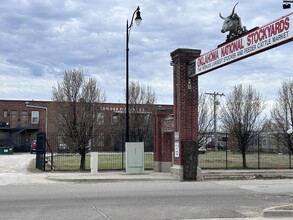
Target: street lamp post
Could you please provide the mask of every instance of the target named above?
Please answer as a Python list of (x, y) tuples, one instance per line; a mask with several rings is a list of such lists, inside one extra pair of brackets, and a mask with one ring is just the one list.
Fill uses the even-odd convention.
[(140, 10), (139, 5), (136, 10), (133, 13), (130, 24), (129, 24), (127, 19), (126, 26), (126, 120), (125, 137), (125, 141), (128, 142), (129, 142), (129, 39), (131, 28), (133, 24), (134, 15), (136, 14), (135, 22), (138, 27), (141, 23), (142, 19), (140, 15)]
[(292, 146), (291, 145), (291, 135), (293, 132), (293, 130), (292, 129), (288, 129), (287, 131), (289, 143), (290, 143), (289, 150), (289, 167), (291, 170), (291, 152), (292, 154), (291, 150)]

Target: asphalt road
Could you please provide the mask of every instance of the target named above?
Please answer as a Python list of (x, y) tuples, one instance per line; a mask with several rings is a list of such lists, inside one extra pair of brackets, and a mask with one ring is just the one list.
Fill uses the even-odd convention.
[[(137, 220), (164, 219), (188, 219), (222, 217), (230, 218), (241, 217), (249, 217), (260, 216), (263, 209), (267, 207), (289, 203), (292, 203), (292, 191), (289, 187), (293, 181), (278, 181), (274, 181), (270, 183), (266, 181), (258, 181), (254, 182), (248, 181), (231, 181), (187, 182), (127, 182), (105, 183), (79, 184), (49, 184), (33, 185), (29, 184), (23, 185), (9, 185), (1, 186), (0, 199), (0, 219), (25, 219), (48, 219), (97, 219), (128, 220), (133, 219)], [(282, 188), (283, 190), (279, 193), (275, 186), (283, 183), (287, 189)], [(272, 188), (272, 193), (266, 191)]]
[[(34, 177), (29, 181), (28, 175), (21, 165), (11, 164), (11, 170), (3, 165), (4, 157), (0, 156), (1, 177), (0, 198), (0, 219), (42, 219), (94, 219), (129, 220), (133, 219), (138, 220), (150, 220), (214, 218), (222, 218), (251, 217), (260, 216), (263, 209), (268, 207), (293, 203), (293, 180), (257, 180), (235, 181), (210, 181), (196, 182), (156, 181), (140, 182), (86, 183), (57, 183), (39, 179)], [(15, 181), (3, 181), (6, 177), (5, 173)], [(21, 176), (21, 171), (25, 177), (12, 178), (13, 173), (17, 176)], [(12, 159), (8, 159), (6, 163), (12, 163)]]

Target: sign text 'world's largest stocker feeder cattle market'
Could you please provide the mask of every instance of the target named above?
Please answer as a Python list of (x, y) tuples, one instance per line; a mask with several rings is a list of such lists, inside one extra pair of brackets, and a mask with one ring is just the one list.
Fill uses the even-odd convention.
[(195, 73), (191, 75), (201, 75), (208, 72), (237, 61), (248, 57), (261, 52), (268, 50), (272, 48), (289, 42), (293, 40), (293, 13), (290, 14), (274, 21), (264, 26), (249, 32), (243, 36), (236, 39), (232, 41), (219, 46), (218, 48), (207, 53), (202, 55), (195, 60)]

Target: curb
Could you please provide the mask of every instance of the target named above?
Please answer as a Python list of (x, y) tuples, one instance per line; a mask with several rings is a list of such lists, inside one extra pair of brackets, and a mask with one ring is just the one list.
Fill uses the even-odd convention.
[(293, 210), (282, 210), (278, 209), (280, 208), (288, 206), (293, 206), (291, 205), (283, 205), (285, 206), (281, 206), (271, 207), (263, 210), (262, 215), (264, 217), (293, 217)]
[(262, 179), (291, 179), (293, 178), (293, 174), (292, 170), (269, 170), (271, 171), (265, 170), (260, 170), (240, 171), (216, 171), (214, 170), (212, 171), (209, 170), (201, 173), (205, 181), (212, 180), (241, 180)]
[(95, 183), (112, 182), (117, 182), (140, 181), (177, 181), (179, 180), (161, 179), (146, 179), (142, 178), (132, 179), (123, 179), (119, 178), (119, 179), (114, 178), (94, 179), (89, 179), (75, 178), (77, 179), (71, 178), (62, 178), (46, 177), (47, 180), (59, 182), (68, 182), (83, 183), (87, 182), (88, 183)]
[(92, 175), (88, 174), (84, 175), (49, 175), (45, 177), (48, 180), (62, 182), (112, 182), (116, 182), (137, 181), (179, 181), (178, 179), (172, 176), (154, 176), (150, 174), (146, 173), (147, 174), (138, 174), (134, 175), (130, 174), (122, 174), (110, 175), (98, 174)]
[[(66, 182), (110, 182), (133, 181), (180, 181), (176, 176), (169, 175), (162, 173), (148, 172), (140, 174), (127, 174), (118, 172), (110, 173), (105, 173), (101, 172), (96, 174), (84, 173), (71, 173), (65, 174), (59, 173), (50, 174), (46, 175), (45, 179), (53, 181)], [(253, 170), (249, 171), (215, 171), (216, 170), (211, 171), (209, 170), (201, 173), (203, 181), (222, 180), (242, 180), (265, 179), (293, 179), (293, 172), (274, 170), (276, 171), (257, 171)]]

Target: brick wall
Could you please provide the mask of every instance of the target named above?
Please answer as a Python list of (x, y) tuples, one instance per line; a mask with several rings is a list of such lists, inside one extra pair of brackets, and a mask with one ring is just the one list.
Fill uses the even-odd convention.
[(183, 141), (197, 141), (198, 137), (198, 132), (197, 128), (198, 122), (198, 78), (197, 76), (190, 78), (188, 76), (188, 70), (190, 62), (194, 61), (198, 57), (200, 56), (201, 51), (192, 49), (177, 49), (171, 53), (172, 62), (173, 66), (174, 100), (174, 109), (175, 131), (179, 133), (179, 144), (180, 148), (179, 157), (174, 157), (174, 164), (179, 165), (183, 165), (182, 151), (182, 147), (181, 145)]
[[(53, 102), (49, 101), (7, 100), (0, 100), (0, 122), (10, 123), (8, 127), (0, 127), (0, 145), (7, 145), (12, 143), (7, 140), (13, 138), (13, 144), (21, 146), (21, 145), (30, 146), (32, 140), (36, 138), (37, 132), (46, 132), (46, 120), (48, 127), (48, 137), (53, 149), (56, 149), (58, 145), (58, 135), (60, 135), (57, 124), (59, 119)], [(113, 136), (118, 126), (112, 123), (113, 115), (117, 113), (123, 114), (125, 111), (125, 104), (117, 103), (99, 103), (97, 107), (99, 112), (103, 112), (105, 115), (105, 128), (103, 131), (110, 137), (111, 143), (108, 143), (106, 138), (102, 150), (108, 150), (112, 150)], [(39, 111), (39, 123), (32, 123), (32, 111)], [(174, 105), (154, 105), (154, 109), (172, 109)], [(137, 112), (142, 113), (146, 111), (143, 107), (138, 109)], [(28, 107), (27, 104), (34, 106), (39, 106), (43, 108), (32, 107)], [(4, 112), (7, 112), (7, 117), (4, 117)], [(121, 134), (118, 138), (124, 140)], [(47, 121), (46, 118), (46, 109), (47, 107)]]
[(172, 153), (174, 140), (173, 135), (174, 137), (174, 120), (172, 112), (174, 112), (171, 110), (166, 110), (162, 111), (158, 111), (153, 115), (154, 133), (154, 161), (161, 162), (171, 162), (172, 160)]

